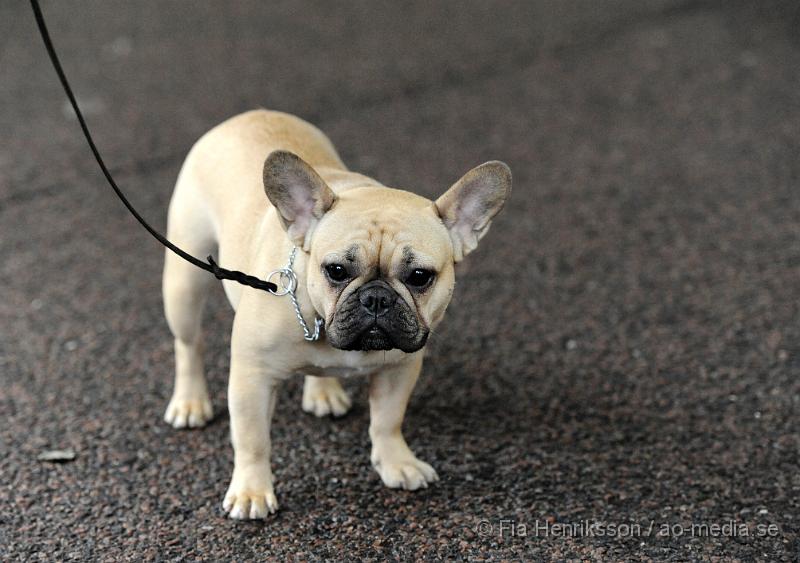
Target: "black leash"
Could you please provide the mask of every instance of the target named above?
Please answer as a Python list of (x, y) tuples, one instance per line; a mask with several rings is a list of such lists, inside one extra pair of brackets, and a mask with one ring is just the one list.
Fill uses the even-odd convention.
[(244, 273), (240, 271), (226, 269), (218, 266), (211, 255), (205, 262), (179, 248), (152, 227), (135, 209), (117, 185), (105, 164), (96, 146), (61, 65), (51, 40), (38, 0), (31, 0), (31, 4), (41, 36), (48, 54), (78, 120), (87, 142), (98, 164), (110, 186), (128, 210), (145, 229), (164, 246), (185, 260), (198, 267), (213, 274), (218, 279), (232, 280), (244, 285), (273, 293), (278, 289), (275, 284)]

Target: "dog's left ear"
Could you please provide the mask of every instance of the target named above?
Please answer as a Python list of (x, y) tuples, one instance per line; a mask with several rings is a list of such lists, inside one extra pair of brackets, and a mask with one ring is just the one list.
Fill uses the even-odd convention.
[(453, 262), (458, 262), (477, 247), (478, 242), (488, 231), (492, 219), (502, 208), (510, 192), (512, 183), (511, 171), (505, 163), (498, 161), (490, 161), (470, 170), (445, 193), (435, 201), (435, 206), (446, 227), (448, 228), (453, 246)]
[(281, 222), (287, 234), (294, 244), (308, 251), (312, 234), (319, 220), (331, 207), (336, 199), (335, 194), (314, 169), (294, 153), (286, 151), (274, 151), (266, 159), (263, 170), (263, 178), (264, 188), (267, 196), (278, 212)]

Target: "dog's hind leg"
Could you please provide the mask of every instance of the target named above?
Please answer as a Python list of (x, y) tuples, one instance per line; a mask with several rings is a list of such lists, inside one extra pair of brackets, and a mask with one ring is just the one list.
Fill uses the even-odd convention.
[(321, 377), (305, 375), (302, 402), (302, 407), (305, 412), (311, 413), (318, 417), (330, 415), (337, 417), (346, 414), (351, 406), (351, 401), (347, 393), (342, 387), (338, 379), (334, 377)]
[[(167, 250), (163, 275), (163, 293), (165, 313), (171, 331), (174, 337), (175, 355), (175, 382), (173, 394), (165, 414), (165, 420), (175, 428), (202, 427), (212, 416), (212, 409), (205, 380), (203, 358), (202, 314), (210, 287), (215, 280), (214, 276), (200, 269)], [(185, 169), (179, 178), (169, 209), (167, 237), (175, 244), (191, 254), (202, 259), (215, 252), (216, 246), (213, 226), (195, 191)]]

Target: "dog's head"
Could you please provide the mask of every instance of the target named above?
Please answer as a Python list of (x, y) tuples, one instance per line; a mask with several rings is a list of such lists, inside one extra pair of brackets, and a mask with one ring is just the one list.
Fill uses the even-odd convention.
[(495, 161), (485, 163), (471, 170), (434, 202), (406, 191), (374, 186), (354, 187), (335, 194), (317, 172), (295, 154), (278, 150), (269, 155), (264, 165), (264, 187), (290, 239), (309, 255), (306, 276), (307, 289), (315, 309), (325, 317), (328, 342), (336, 348), (347, 350), (388, 350), (396, 348), (412, 353), (423, 347), (431, 330), (442, 318), (454, 288), (454, 265), (476, 248), (478, 242), (487, 232), (492, 219), (504, 205), (511, 188), (511, 172), (505, 164)]

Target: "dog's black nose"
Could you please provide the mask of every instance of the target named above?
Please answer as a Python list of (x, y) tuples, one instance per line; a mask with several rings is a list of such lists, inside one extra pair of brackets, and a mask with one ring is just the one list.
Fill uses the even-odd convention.
[(368, 313), (377, 317), (385, 314), (391, 309), (395, 302), (398, 294), (389, 286), (384, 282), (377, 280), (364, 285), (359, 291), (359, 299), (361, 304)]

